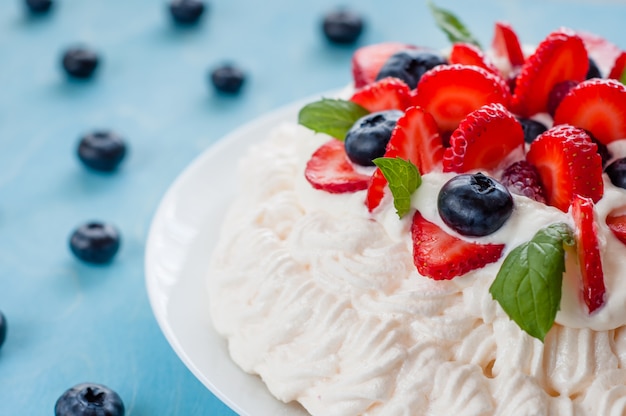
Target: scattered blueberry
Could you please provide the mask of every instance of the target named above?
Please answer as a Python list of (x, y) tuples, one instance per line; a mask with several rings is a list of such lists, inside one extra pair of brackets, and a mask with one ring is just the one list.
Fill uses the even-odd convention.
[(366, 115), (355, 122), (346, 135), (344, 144), (347, 155), (352, 162), (364, 166), (374, 166), (372, 160), (383, 156), (392, 133), (397, 121), (404, 113), (398, 110), (387, 110)]
[(120, 136), (113, 132), (109, 131), (96, 131), (83, 136), (80, 141), (77, 152), (79, 158), (84, 165), (94, 170), (108, 172), (115, 170), (124, 158), (126, 153), (126, 146), (125, 142)]
[(176, 23), (187, 25), (197, 23), (205, 10), (205, 5), (203, 1), (199, 0), (171, 0), (169, 6), (169, 8), (171, 15)]
[(83, 383), (75, 386), (64, 392), (57, 400), (55, 407), (55, 416), (124, 416), (125, 412), (123, 401), (117, 393), (104, 385), (92, 383)]
[(526, 143), (531, 143), (541, 134), (547, 130), (547, 127), (542, 123), (535, 120), (530, 119), (526, 118), (518, 118), (518, 120), (522, 126), (524, 134), (524, 139)]
[(388, 76), (399, 78), (408, 84), (411, 89), (414, 89), (424, 73), (433, 68), (439, 65), (446, 64), (447, 62), (444, 56), (435, 51), (407, 49), (396, 53), (389, 58), (382, 67), (377, 77), (377, 81)]
[(120, 246), (120, 235), (117, 229), (111, 225), (98, 222), (89, 222), (78, 227), (72, 234), (70, 238), (70, 248), (74, 255), (81, 260), (88, 263), (98, 264), (102, 264), (110, 262), (116, 254)]
[(3, 313), (1, 311), (0, 314), (0, 348), (3, 345), (6, 338), (7, 328), (7, 322), (5, 317)]
[(328, 40), (334, 43), (341, 44), (354, 44), (360, 36), (363, 30), (364, 24), (362, 17), (357, 13), (344, 9), (330, 12), (324, 16), (322, 28), (323, 28), (323, 32)]
[(90, 49), (83, 47), (75, 47), (69, 49), (64, 52), (62, 60), (62, 65), (67, 74), (72, 77), (82, 79), (86, 79), (91, 77), (95, 71), (99, 63), (99, 58), (97, 54)]
[(598, 67), (595, 61), (591, 58), (589, 58), (589, 66), (588, 71), (586, 75), (586, 79), (597, 78), (602, 78), (602, 76)]
[(511, 215), (513, 208), (513, 198), (507, 189), (499, 182), (481, 173), (474, 174), (463, 174), (456, 176), (447, 182), (441, 189), (438, 196), (438, 210), (443, 221), (452, 229), (465, 236), (484, 236), (492, 233), (499, 229)]
[(526, 161), (522, 160), (514, 163), (506, 168), (503, 172), (500, 181), (511, 193), (524, 196), (542, 203), (546, 203), (545, 192), (538, 172), (535, 167)]
[(565, 96), (578, 84), (576, 81), (568, 80), (556, 84), (550, 92), (548, 98), (547, 108), (550, 115), (554, 116), (557, 108)]
[(244, 72), (233, 64), (223, 64), (212, 71), (210, 75), (212, 83), (216, 90), (224, 93), (235, 94), (239, 92), (243, 85), (245, 80), (245, 76)]
[(34, 14), (42, 14), (48, 12), (51, 8), (53, 4), (53, 0), (25, 0), (25, 3), (29, 11)]
[(621, 188), (626, 189), (626, 158), (621, 158), (614, 161), (606, 167), (605, 171), (613, 184), (614, 185)]

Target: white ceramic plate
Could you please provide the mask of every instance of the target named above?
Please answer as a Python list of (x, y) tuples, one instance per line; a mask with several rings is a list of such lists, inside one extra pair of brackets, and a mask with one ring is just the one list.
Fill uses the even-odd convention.
[(273, 398), (258, 377), (244, 373), (230, 360), (226, 343), (213, 329), (209, 314), (209, 299), (206, 286), (208, 259), (215, 246), (222, 220), (237, 191), (235, 178), (222, 172), (232, 171), (243, 150), (254, 142), (262, 140), (272, 127), (285, 120), (296, 120), (298, 110), (310, 99), (298, 102), (268, 114), (238, 129), (218, 142), (202, 154), (182, 172), (164, 196), (153, 219), (148, 238), (145, 257), (146, 284), (151, 306), (161, 329), (176, 353), (196, 377), (219, 398), (241, 416), (307, 415), (300, 406), (286, 405)]

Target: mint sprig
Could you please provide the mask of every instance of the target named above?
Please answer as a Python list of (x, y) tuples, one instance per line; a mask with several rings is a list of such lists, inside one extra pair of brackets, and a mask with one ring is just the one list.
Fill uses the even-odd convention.
[(411, 197), (414, 192), (421, 184), (421, 176), (416, 166), (409, 161), (397, 157), (395, 158), (382, 157), (372, 160), (379, 167), (388, 183), (397, 213), (400, 218), (410, 211), (411, 205)]
[(470, 32), (462, 22), (451, 12), (445, 9), (437, 7), (430, 0), (428, 3), (429, 7), (437, 25), (447, 36), (452, 43), (461, 42), (473, 44), (480, 48), (481, 47), (478, 41)]
[(620, 81), (621, 83), (626, 85), (626, 68), (625, 68), (622, 73), (620, 77)]
[(324, 98), (319, 101), (313, 102), (306, 105), (300, 110), (298, 117), (298, 123), (318, 133), (324, 133), (343, 141), (347, 132), (359, 118), (369, 114), (368, 110), (357, 104), (350, 101), (339, 99), (328, 99)]
[(564, 245), (573, 245), (574, 241), (571, 229), (564, 223), (557, 223), (543, 228), (537, 232), (531, 240), (515, 248), (505, 259), (496, 277), (489, 290), (493, 297), (501, 306), (509, 316), (513, 320), (527, 333), (543, 342), (546, 335), (553, 325), (560, 306), (562, 291), (562, 280), (565, 269), (565, 250)]

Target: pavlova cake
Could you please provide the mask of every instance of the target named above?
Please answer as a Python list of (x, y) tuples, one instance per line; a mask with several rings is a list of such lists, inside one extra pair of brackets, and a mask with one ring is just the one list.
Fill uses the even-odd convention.
[(549, 34), (533, 51), (525, 54), (511, 26), (497, 22), (492, 50), (484, 53), (469, 36), (455, 36), (449, 54), (394, 42), (358, 48), (353, 57), (354, 88), (304, 106), (297, 122), (277, 126), (268, 139), (253, 147), (241, 161), (239, 197), (229, 212), (208, 272), (213, 325), (227, 340), (232, 359), (246, 372), (259, 375), (277, 400), (298, 402), (314, 415), (626, 415), (626, 88), (623, 83), (626, 54), (598, 36), (561, 29)]

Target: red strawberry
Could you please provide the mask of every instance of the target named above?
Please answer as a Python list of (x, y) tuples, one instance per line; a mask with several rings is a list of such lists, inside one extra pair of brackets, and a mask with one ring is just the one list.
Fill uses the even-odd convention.
[(620, 80), (626, 70), (626, 52), (622, 51), (615, 61), (609, 73), (608, 78), (613, 79)]
[(626, 214), (609, 214), (606, 219), (606, 223), (609, 228), (613, 233), (622, 243), (626, 244)]
[(478, 109), (468, 115), (450, 137), (450, 147), (446, 148), (443, 157), (443, 171), (448, 172), (454, 172), (461, 173), (479, 169), (490, 171), (497, 169), (514, 152), (519, 152), (520, 157), (524, 153), (525, 145), (523, 128), (516, 118), (500, 104), (489, 104)]
[(547, 203), (567, 212), (575, 194), (591, 198), (595, 203), (603, 196), (602, 162), (601, 157), (597, 152), (597, 146), (584, 130), (567, 125), (560, 125), (552, 128), (540, 135), (536, 140), (531, 143), (527, 156), (527, 161), (536, 167), (544, 187)]
[(347, 157), (345, 152), (344, 143), (335, 139), (331, 139), (315, 151), (307, 163), (305, 170), (305, 176), (314, 188), (322, 190), (331, 193), (343, 193), (354, 192), (366, 189), (370, 180), (369, 176), (356, 172), (352, 164)]
[(586, 50), (582, 40), (571, 31), (561, 30), (552, 33), (543, 41), (539, 45), (534, 54), (527, 59), (520, 74), (517, 78), (512, 103), (513, 110), (523, 117), (528, 117), (541, 112), (547, 112), (548, 97), (555, 85), (568, 80), (580, 82), (585, 79), (589, 64)]
[(394, 109), (401, 110), (405, 110), (411, 103), (411, 98), (410, 89), (406, 83), (401, 80), (396, 78), (388, 77), (365, 86), (355, 92), (350, 100), (360, 105), (371, 112), (375, 112)]
[(563, 99), (555, 111), (554, 124), (570, 124), (588, 131), (601, 143), (608, 144), (616, 140), (626, 138), (626, 86), (620, 82), (614, 80), (600, 79), (591, 79), (581, 83), (570, 91)]
[(493, 103), (501, 103), (507, 106), (510, 99), (509, 88), (501, 78), (484, 69), (473, 66), (454, 64), (437, 66), (423, 75), (418, 85), (414, 103), (418, 105), (433, 116), (439, 127), (441, 133), (450, 132), (457, 128), (459, 124), (468, 114), (486, 104)]
[(592, 58), (603, 74), (607, 74), (613, 66), (621, 51), (616, 45), (602, 37), (592, 33), (581, 31), (577, 31), (577, 34), (583, 41), (590, 58)]
[[(441, 168), (441, 162), (444, 150), (441, 138), (438, 132), (437, 126), (432, 116), (419, 107), (410, 107), (398, 121), (387, 146), (384, 157), (394, 158), (398, 157), (412, 162), (418, 169), (421, 175)], [(377, 167), (368, 190), (366, 204), (371, 211), (378, 206), (384, 194), (384, 187), (387, 181)]]
[(437, 280), (448, 280), (463, 275), (472, 270), (480, 268), (499, 259), (505, 246), (504, 244), (479, 244), (466, 241), (451, 235), (435, 224), (424, 219), (420, 212), (416, 211), (413, 217), (411, 229), (413, 244), (413, 252), (414, 264), (421, 275)]
[(455, 43), (453, 46), (448, 60), (452, 64), (460, 64), (477, 66), (487, 70), (495, 74), (500, 75), (499, 71), (495, 66), (484, 54), (479, 48), (472, 44), (464, 43)]
[(355, 51), (352, 57), (352, 72), (355, 88), (360, 88), (370, 83), (375, 81), (378, 74), (381, 68), (388, 58), (395, 53), (405, 49), (412, 49), (416, 47), (407, 44), (392, 42), (387, 43), (380, 43), (361, 47)]
[(511, 67), (514, 67), (523, 65), (525, 58), (517, 35), (509, 24), (504, 22), (496, 22), (495, 25), (494, 37), (492, 43), (492, 48), (497, 57), (507, 58), (511, 65)]
[(591, 314), (605, 303), (605, 286), (597, 233), (597, 225), (594, 218), (594, 202), (589, 198), (579, 196), (575, 194), (572, 204), (572, 214), (576, 227), (575, 231), (576, 247), (581, 271), (583, 291), (582, 289), (583, 298), (587, 306)]

